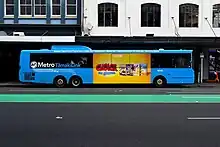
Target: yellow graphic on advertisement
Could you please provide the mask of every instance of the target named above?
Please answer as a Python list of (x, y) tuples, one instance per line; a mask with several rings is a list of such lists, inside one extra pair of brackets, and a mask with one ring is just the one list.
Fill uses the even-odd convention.
[(143, 83), (149, 84), (151, 79), (151, 62), (150, 58), (151, 58), (150, 54), (94, 54), (93, 57), (93, 66), (94, 70), (93, 71), (93, 75), (94, 83), (109, 83), (113, 84), (126, 83)]

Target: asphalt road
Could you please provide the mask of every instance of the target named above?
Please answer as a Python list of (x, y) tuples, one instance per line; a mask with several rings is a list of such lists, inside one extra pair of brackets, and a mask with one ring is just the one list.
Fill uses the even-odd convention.
[(94, 88), (60, 88), (36, 87), (13, 87), (9, 86), (11, 87), (0, 87), (0, 94), (91, 94), (120, 94), (135, 94), (133, 95), (142, 94), (191, 94), (209, 94), (207, 95), (215, 94), (219, 95), (220, 93), (220, 87), (208, 87), (210, 88), (204, 87), (184, 88), (146, 88), (140, 87), (124, 88), (114, 87), (116, 88), (110, 87), (112, 88), (102, 88), (98, 87)]
[(220, 145), (219, 135), (220, 129), (220, 104), (46, 104), (34, 103), (30, 104), (14, 103), (0, 103), (0, 146), (3, 147), (84, 147), (219, 147)]

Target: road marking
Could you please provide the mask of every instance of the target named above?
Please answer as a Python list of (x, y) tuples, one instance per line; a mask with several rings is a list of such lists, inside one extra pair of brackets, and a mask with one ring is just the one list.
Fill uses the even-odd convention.
[(182, 96), (183, 99), (189, 99), (187, 98), (194, 99), (220, 99), (220, 96), (216, 97), (218, 96), (205, 96), (207, 97), (201, 96)]
[(56, 92), (61, 90), (55, 89), (40, 89), (42, 90), (38, 89), (40, 90), (34, 89), (30, 90), (32, 89), (9, 89), (9, 91), (14, 92)]
[(62, 120), (64, 118), (61, 116), (56, 116), (57, 121), (58, 120)]
[(199, 91), (197, 92), (167, 92), (167, 94), (220, 94), (220, 92), (204, 92), (200, 91), (202, 92)]
[(220, 117), (187, 117), (188, 120), (220, 120)]

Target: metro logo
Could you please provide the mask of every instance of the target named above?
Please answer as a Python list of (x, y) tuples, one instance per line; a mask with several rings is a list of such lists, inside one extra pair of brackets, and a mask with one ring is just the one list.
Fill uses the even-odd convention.
[(53, 63), (48, 63), (38, 62), (37, 67), (38, 67), (42, 68), (40, 67), (45, 68), (52, 68), (50, 67), (54, 68), (56, 65)]
[(96, 66), (96, 70), (99, 71), (117, 71), (117, 64), (111, 64), (105, 63), (107, 64), (99, 64)]

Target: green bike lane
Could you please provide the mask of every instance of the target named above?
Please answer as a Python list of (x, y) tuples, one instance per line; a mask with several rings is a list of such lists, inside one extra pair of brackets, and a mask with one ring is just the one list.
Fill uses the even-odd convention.
[(0, 94), (0, 101), (1, 103), (8, 102), (13, 102), (17, 103), (21, 102), (34, 103), (34, 102), (39, 103), (219, 103), (220, 101), (220, 95), (83, 95), (63, 94), (62, 95), (56, 94)]

